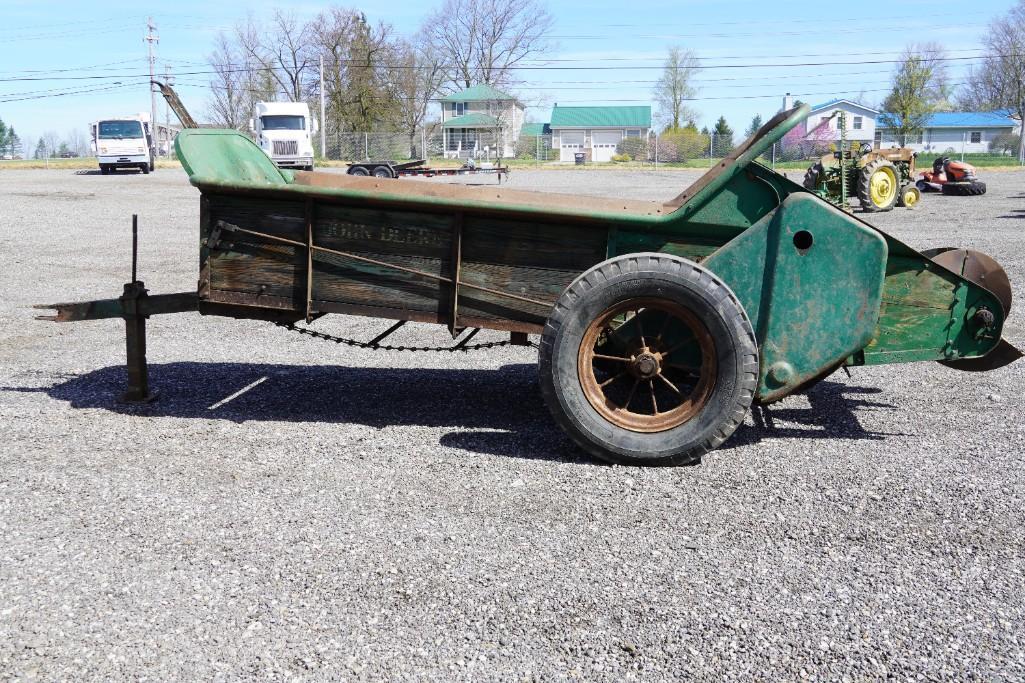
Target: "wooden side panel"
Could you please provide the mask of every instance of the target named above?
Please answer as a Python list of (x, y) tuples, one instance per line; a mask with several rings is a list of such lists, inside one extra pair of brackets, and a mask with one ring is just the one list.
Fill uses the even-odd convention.
[[(209, 300), (231, 302), (238, 301), (236, 294), (262, 296), (264, 304), (276, 308), (302, 310), (305, 302), (305, 250), (249, 235), (223, 235), (222, 240), (227, 248), (210, 250), (202, 274), (209, 279)], [(241, 227), (297, 241), (305, 241), (304, 203), (223, 195), (208, 196), (208, 219), (201, 228), (204, 243), (219, 220)]]
[(488, 293), (462, 288), (460, 296), (460, 313), (487, 318), (527, 315), (529, 320), (543, 322), (557, 298), (569, 283), (584, 271), (606, 258), (608, 236), (606, 230), (597, 227), (536, 222), (527, 223), (480, 217), (466, 218), (462, 249), (463, 260), (461, 278), (463, 282), (479, 285), (545, 303), (536, 305), (495, 296)]

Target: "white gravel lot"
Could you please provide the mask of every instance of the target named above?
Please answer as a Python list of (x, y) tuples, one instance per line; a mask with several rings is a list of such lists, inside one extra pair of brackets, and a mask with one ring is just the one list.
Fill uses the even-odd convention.
[[(116, 296), (129, 276), (130, 213), (139, 213), (142, 237), (140, 275), (154, 293), (189, 290), (197, 280), (198, 193), (179, 170), (159, 170), (154, 175), (83, 176), (65, 171), (0, 171), (0, 426), (0, 680), (681, 680), (1025, 680), (1025, 431), (1024, 362), (987, 374), (962, 374), (933, 363), (858, 369), (753, 415), (724, 447), (694, 467), (649, 470), (604, 466), (581, 455), (555, 427), (540, 400), (533, 349), (513, 348), (472, 355), (372, 353), (297, 337), (265, 323), (185, 315), (156, 317), (149, 324), (151, 378), (162, 397), (149, 407), (127, 407), (115, 401), (123, 380), (123, 331), (118, 320), (59, 325), (34, 320), (30, 304)], [(1025, 172), (984, 172), (991, 191), (983, 198), (925, 197), (921, 209), (868, 217), (870, 221), (919, 248), (954, 245), (981, 249), (1003, 262), (1020, 297), (1025, 279)], [(697, 172), (515, 171), (512, 187), (653, 199), (674, 197)], [(367, 339), (388, 323), (340, 316), (321, 328)], [(411, 325), (404, 340), (443, 344), (442, 330)], [(1025, 348), (1025, 320), (1019, 310), (1005, 333)], [(257, 386), (220, 407), (210, 407), (257, 380)]]

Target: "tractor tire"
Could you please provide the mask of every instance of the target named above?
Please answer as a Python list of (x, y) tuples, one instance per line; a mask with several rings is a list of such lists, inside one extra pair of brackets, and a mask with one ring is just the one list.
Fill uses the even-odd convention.
[(899, 174), (894, 164), (886, 159), (877, 159), (865, 165), (858, 174), (857, 195), (865, 212), (884, 212), (892, 210), (896, 204), (899, 194)]
[(966, 183), (947, 183), (942, 186), (942, 194), (949, 196), (980, 196), (985, 194), (987, 190), (987, 186), (984, 182), (976, 181)]
[(370, 173), (365, 167), (359, 166), (353, 166), (348, 169), (348, 174), (355, 176), (366, 177), (370, 175)]
[(394, 176), (392, 171), (389, 167), (381, 165), (373, 169), (372, 176), (379, 178), (393, 178)]
[(583, 273), (560, 295), (545, 325), (539, 348), (539, 378), (542, 395), (555, 420), (581, 448), (597, 458), (616, 464), (669, 466), (693, 463), (728, 439), (743, 420), (753, 400), (758, 381), (759, 352), (750, 320), (732, 291), (714, 273), (687, 259), (659, 253), (637, 253), (610, 259)]
[(897, 206), (912, 209), (917, 208), (921, 201), (922, 193), (916, 185), (909, 183), (900, 189)]
[(817, 190), (819, 185), (819, 182), (824, 173), (824, 168), (821, 162), (817, 162), (806, 170), (803, 182), (803, 187), (808, 190), (813, 192)]

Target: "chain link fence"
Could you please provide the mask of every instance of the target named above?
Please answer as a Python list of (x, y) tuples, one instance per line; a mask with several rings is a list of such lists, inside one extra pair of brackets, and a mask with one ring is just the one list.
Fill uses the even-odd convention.
[[(522, 135), (517, 139), (504, 138), (495, 131), (445, 130), (434, 128), (410, 133), (393, 132), (333, 133), (326, 135), (326, 154), (321, 154), (320, 137), (314, 143), (318, 158), (334, 161), (390, 160), (398, 162), (421, 160), (434, 164), (499, 161), (516, 165), (569, 164), (582, 163), (588, 165), (645, 164), (656, 166), (700, 168), (711, 167), (733, 152), (747, 138), (688, 130), (621, 139), (617, 144), (596, 145), (573, 143), (562, 144), (558, 135)], [(839, 143), (830, 140), (784, 139), (765, 152), (758, 160), (772, 167), (783, 163), (792, 167), (811, 163), (837, 149)], [(1012, 154), (1000, 151), (972, 154), (953, 149), (920, 152), (922, 161), (944, 155), (983, 165), (1016, 165), (1017, 161)], [(855, 141), (848, 143), (855, 146), (863, 143)]]

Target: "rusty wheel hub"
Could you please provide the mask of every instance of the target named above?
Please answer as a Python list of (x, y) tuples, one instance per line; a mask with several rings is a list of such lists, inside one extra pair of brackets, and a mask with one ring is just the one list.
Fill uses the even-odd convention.
[(665, 431), (681, 425), (696, 416), (706, 404), (715, 386), (716, 368), (715, 348), (708, 330), (690, 310), (672, 301), (646, 298), (629, 300), (611, 307), (592, 321), (582, 339), (578, 357), (578, 370), (581, 387), (589, 403), (604, 418), (613, 424), (628, 430), (649, 433)]

